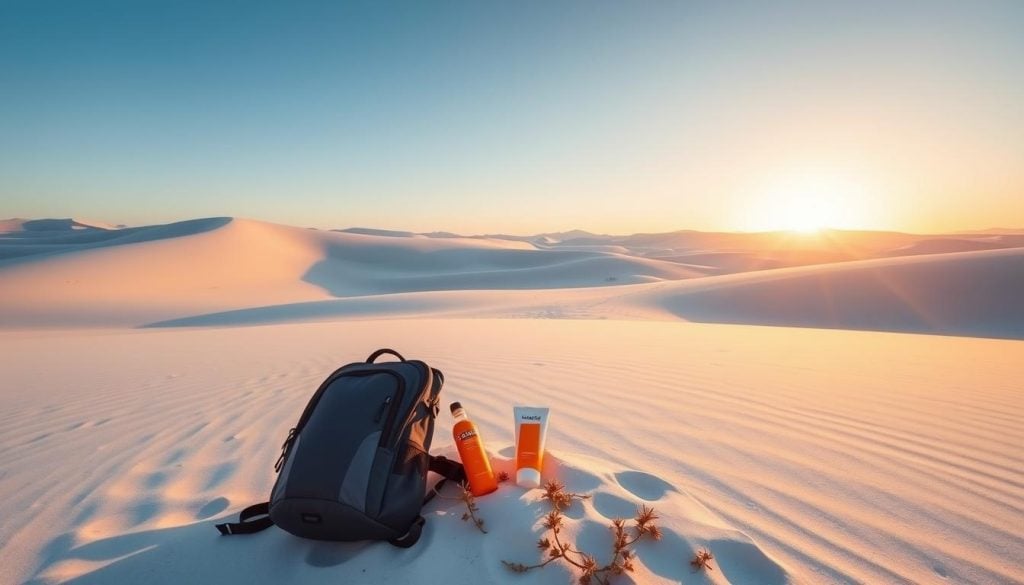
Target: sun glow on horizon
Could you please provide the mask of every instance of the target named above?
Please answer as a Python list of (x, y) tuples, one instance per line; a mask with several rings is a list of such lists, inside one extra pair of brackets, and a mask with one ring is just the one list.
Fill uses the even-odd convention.
[(749, 228), (760, 231), (789, 231), (806, 234), (813, 234), (825, 229), (863, 229), (868, 215), (868, 190), (863, 183), (838, 175), (805, 174), (797, 176), (792, 176), (776, 181), (756, 195), (748, 222)]

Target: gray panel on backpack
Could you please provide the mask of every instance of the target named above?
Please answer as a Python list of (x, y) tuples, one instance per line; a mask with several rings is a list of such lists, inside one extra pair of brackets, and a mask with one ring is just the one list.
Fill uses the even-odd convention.
[(340, 491), (336, 499), (366, 513), (366, 504), (367, 494), (370, 484), (372, 467), (377, 455), (381, 432), (379, 431), (366, 436), (358, 448), (342, 480)]

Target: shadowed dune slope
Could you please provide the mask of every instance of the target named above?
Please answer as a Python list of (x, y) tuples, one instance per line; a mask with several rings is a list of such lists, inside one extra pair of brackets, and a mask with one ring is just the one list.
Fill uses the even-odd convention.
[(15, 235), (0, 240), (0, 288), (0, 324), (7, 326), (130, 326), (212, 312), (353, 296), (438, 290), (527, 289), (606, 286), (703, 276), (704, 272), (673, 263), (605, 252), (540, 250), (526, 242), (472, 238), (393, 237), (368, 234), (311, 230), (249, 220), (215, 218), (142, 228), (115, 230), (52, 230), (52, 235), (28, 238)]
[(636, 301), (657, 304), (676, 316), (690, 321), (894, 331), (1016, 338), (1024, 337), (1024, 248), (945, 254), (855, 262), (744, 274), (655, 291)]
[(113, 228), (93, 223), (85, 223), (69, 219), (25, 220), (6, 220), (0, 224), (0, 268), (26, 258), (34, 260), (41, 255), (53, 255), (164, 239), (185, 237), (216, 229), (229, 223), (232, 219), (221, 217), (190, 220), (163, 225), (157, 225), (134, 228)]
[(149, 326), (224, 326), (358, 318), (451, 316), (470, 317), (672, 320), (839, 329), (871, 330), (1022, 339), (1024, 334), (1024, 249), (1015, 249), (882, 259), (761, 271), (679, 281), (594, 288), (543, 290), (469, 291), (463, 290), (396, 293), (261, 306), (155, 322)]
[[(507, 239), (383, 235), (372, 230), (320, 231), (231, 218), (211, 218), (143, 228), (106, 230), (63, 219), (26, 228), (35, 222), (21, 222), (0, 241), (0, 294), (0, 326), (210, 326), (391, 316), (428, 316), (658, 319), (1024, 338), (1024, 248), (923, 254), (781, 268), (779, 258), (822, 261), (821, 253), (801, 247), (778, 248), (768, 256), (746, 252), (657, 251), (647, 245), (732, 244), (756, 238), (769, 242), (770, 234), (680, 234), (619, 238), (614, 246), (596, 236), (571, 238), (565, 248)], [(908, 253), (1015, 243), (1012, 236), (916, 239), (905, 234), (877, 233), (878, 243), (861, 233), (826, 233), (821, 238), (869, 247), (910, 241)], [(31, 255), (16, 256), (27, 247), (36, 249)]]

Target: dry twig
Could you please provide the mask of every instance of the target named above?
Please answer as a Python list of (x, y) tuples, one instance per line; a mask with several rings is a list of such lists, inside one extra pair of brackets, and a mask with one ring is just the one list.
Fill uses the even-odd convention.
[(714, 557), (711, 552), (704, 548), (702, 548), (696, 552), (694, 558), (689, 562), (694, 568), (694, 573), (703, 569), (713, 570), (713, 566), (710, 565), (710, 561), (714, 559)]
[(471, 521), (482, 533), (486, 534), (487, 532), (484, 527), (484, 520), (477, 516), (478, 508), (475, 502), (475, 497), (471, 492), (468, 483), (462, 482), (460, 485), (461, 493), (455, 497), (442, 495), (434, 488), (435, 495), (444, 499), (459, 500), (463, 502), (467, 507), (467, 511), (462, 514), (462, 521)]
[(540, 539), (537, 544), (538, 549), (547, 553), (547, 559), (534, 565), (501, 561), (507, 569), (517, 573), (524, 573), (544, 566), (561, 558), (581, 572), (578, 581), (581, 585), (588, 585), (595, 582), (601, 585), (609, 585), (611, 577), (634, 571), (632, 545), (645, 536), (656, 540), (661, 538), (661, 532), (655, 522), (658, 517), (653, 509), (644, 505), (639, 507), (633, 520), (634, 525), (629, 529), (624, 519), (614, 519), (611, 526), (613, 533), (612, 559), (606, 564), (600, 566), (595, 556), (578, 549), (570, 542), (563, 542), (560, 537), (563, 519), (562, 511), (570, 506), (574, 500), (586, 498), (590, 496), (566, 492), (562, 483), (551, 481), (545, 485), (543, 498), (549, 501), (552, 507), (542, 523), (552, 536)]

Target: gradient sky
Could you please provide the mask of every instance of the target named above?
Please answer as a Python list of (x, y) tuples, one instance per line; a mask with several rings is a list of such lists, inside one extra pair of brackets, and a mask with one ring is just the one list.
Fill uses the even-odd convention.
[(0, 3), (0, 217), (80, 217), (134, 225), (224, 214), (309, 226), (530, 233), (576, 228), (618, 233), (683, 229), (750, 230), (784, 227), (809, 207), (833, 227), (941, 231), (1024, 225), (1024, 2), (825, 3), (821, 2), (363, 2), (355, 3), (161, 2), (137, 0), (122, 3), (33, 1)]

